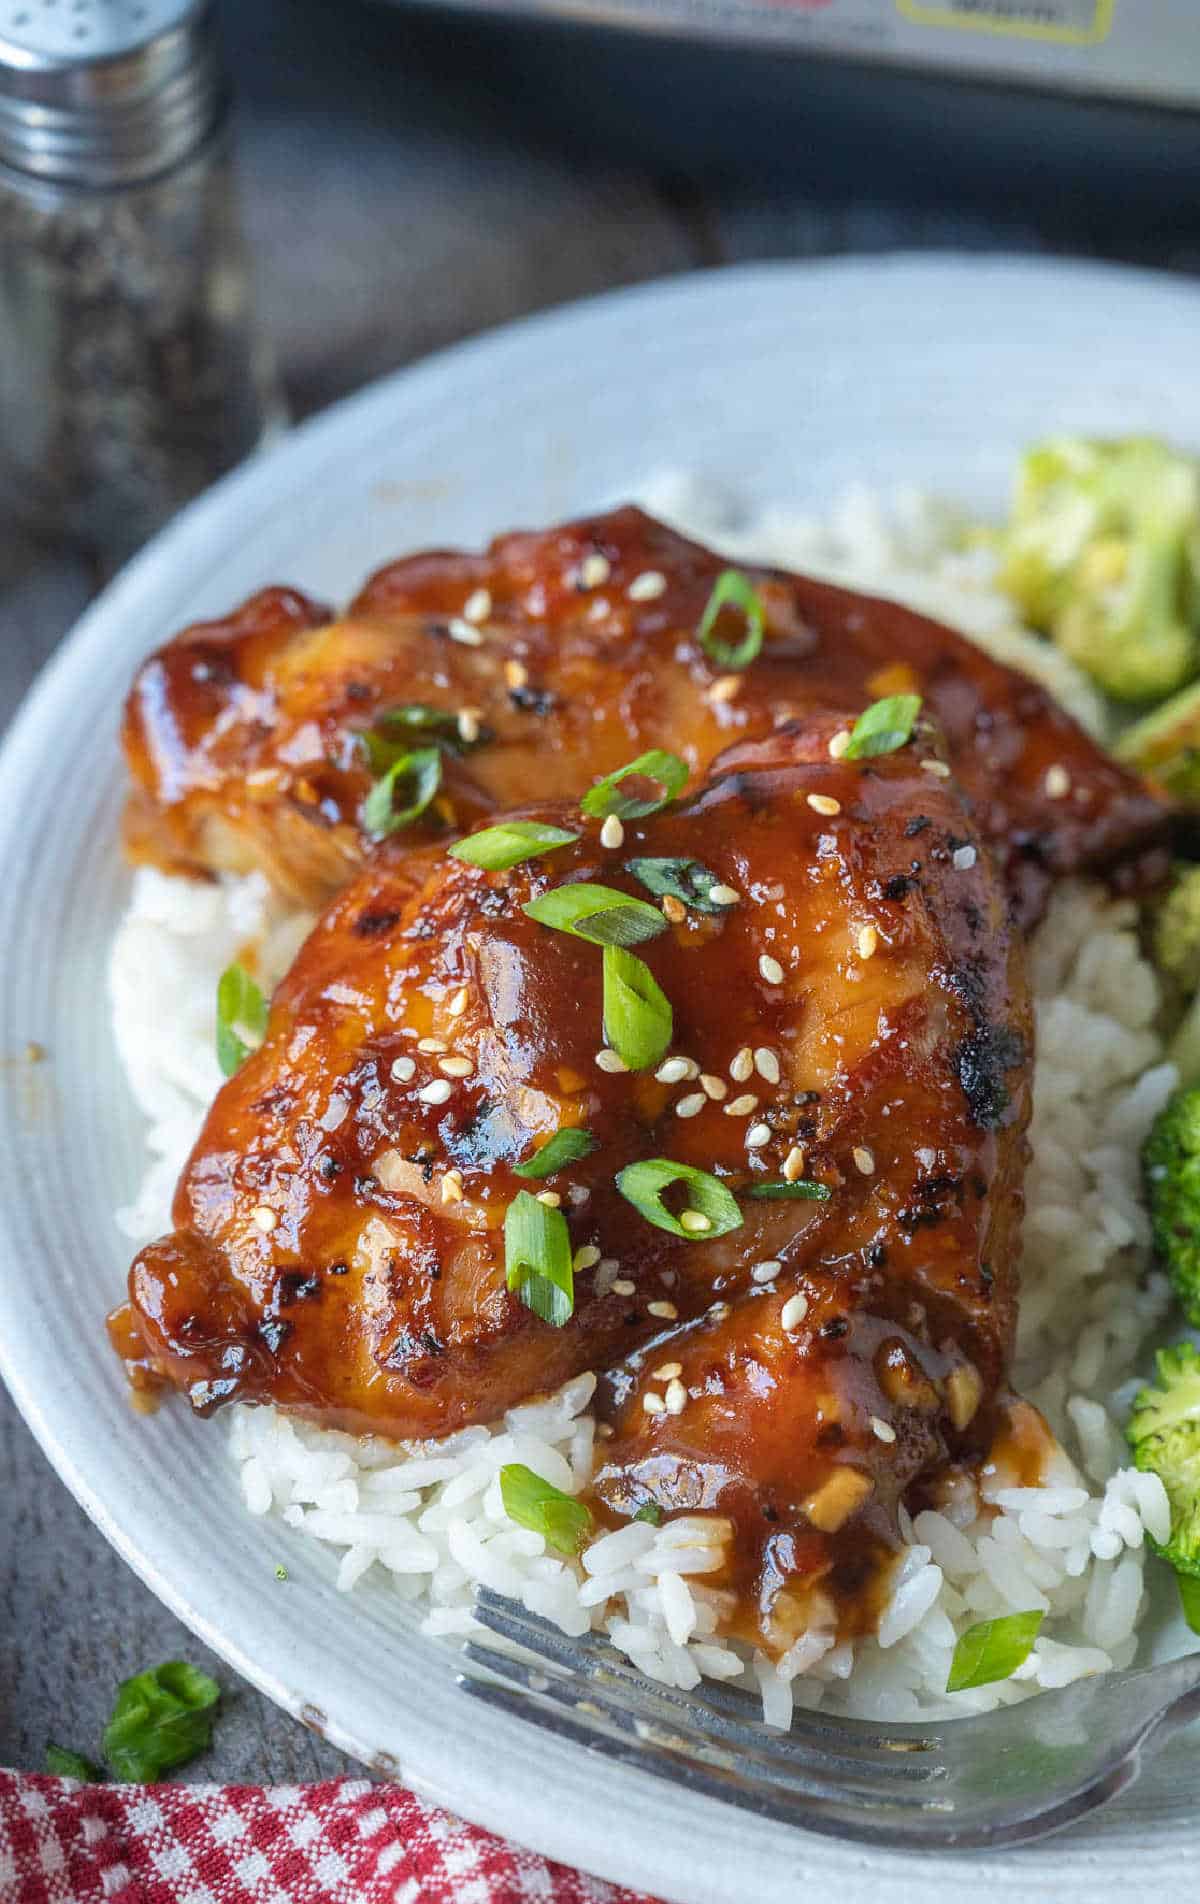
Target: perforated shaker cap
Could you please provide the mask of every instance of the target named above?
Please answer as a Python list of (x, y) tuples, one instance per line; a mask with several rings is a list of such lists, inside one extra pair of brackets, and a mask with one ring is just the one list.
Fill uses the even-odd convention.
[(97, 187), (133, 182), (170, 168), (209, 136), (225, 103), (210, 0), (0, 0), (0, 163), (43, 179)]

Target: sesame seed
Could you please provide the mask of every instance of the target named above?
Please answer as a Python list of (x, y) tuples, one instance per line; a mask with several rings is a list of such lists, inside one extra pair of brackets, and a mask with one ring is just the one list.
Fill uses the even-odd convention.
[(742, 686), (742, 676), (735, 674), (719, 676), (708, 689), (706, 698), (712, 703), (719, 705), (727, 703), (736, 697)]
[(679, 1118), (687, 1119), (693, 1117), (703, 1110), (707, 1100), (702, 1092), (688, 1094), (677, 1102), (675, 1106), (675, 1113)]
[(852, 1155), (856, 1168), (864, 1175), (868, 1176), (874, 1173), (875, 1167), (875, 1159), (871, 1150), (862, 1146), (853, 1147)]
[(951, 769), (947, 763), (934, 759), (927, 759), (920, 762), (920, 768), (931, 776), (941, 778), (950, 778)]
[(724, 1105), (724, 1114), (736, 1117), (748, 1116), (757, 1108), (758, 1098), (753, 1094), (747, 1093), (738, 1096)]
[(448, 633), (453, 640), (463, 645), (474, 647), (482, 645), (483, 638), (478, 629), (469, 622), (458, 616), (448, 622)]
[(449, 1016), (456, 1018), (460, 1016), (466, 1011), (469, 1001), (469, 989), (464, 985), (454, 996), (448, 1005)]
[(769, 1140), (771, 1136), (770, 1126), (763, 1122), (756, 1122), (747, 1130), (745, 1141), (747, 1149), (755, 1149), (763, 1147)]
[(773, 1281), (780, 1269), (781, 1265), (777, 1259), (764, 1259), (752, 1267), (751, 1274), (751, 1280), (755, 1283), (765, 1283)]
[(1069, 793), (1071, 786), (1071, 776), (1061, 764), (1056, 764), (1047, 769), (1044, 780), (1044, 785), (1047, 796), (1053, 799), (1062, 799)]
[(807, 803), (811, 809), (823, 816), (832, 816), (841, 813), (841, 803), (835, 797), (813, 793), (806, 795)]
[(558, 1209), (561, 1204), (561, 1195), (553, 1190), (546, 1190), (537, 1194), (537, 1200), (548, 1208)]
[(472, 744), (479, 739), (480, 729), (479, 711), (471, 708), (465, 708), (459, 711), (457, 718), (457, 728), (459, 736), (464, 743)]
[(784, 1180), (790, 1183), (796, 1181), (803, 1173), (805, 1162), (805, 1153), (803, 1148), (799, 1146), (793, 1146), (789, 1151), (782, 1168), (782, 1173)]
[(426, 1037), (418, 1041), (417, 1050), (425, 1055), (437, 1055), (446, 1053), (450, 1047), (444, 1041), (435, 1037)]
[(390, 1068), (390, 1075), (398, 1082), (409, 1082), (415, 1074), (416, 1067), (415, 1062), (411, 1057), (400, 1056), (393, 1061)]
[(878, 946), (878, 930), (873, 924), (868, 924), (860, 928), (856, 936), (856, 945), (859, 957), (865, 960), (874, 956)]
[(719, 1300), (710, 1305), (708, 1313), (711, 1318), (718, 1321), (726, 1319), (732, 1312), (730, 1303), (723, 1300)]
[(611, 563), (602, 553), (596, 552), (584, 558), (578, 569), (578, 583), (582, 588), (590, 590), (601, 586), (609, 580), (611, 573)]
[(771, 1084), (778, 1084), (780, 1080), (780, 1066), (778, 1056), (772, 1048), (761, 1047), (755, 1050), (754, 1059), (755, 1067), (761, 1077)]
[(675, 1378), (668, 1385), (665, 1396), (665, 1402), (666, 1412), (672, 1415), (677, 1415), (683, 1412), (687, 1399), (687, 1391), (681, 1381)]
[(463, 1200), (463, 1187), (460, 1174), (456, 1171), (451, 1171), (442, 1176), (440, 1186), (441, 1200), (444, 1205)]
[(601, 1422), (596, 1425), (596, 1433), (599, 1438), (607, 1440), (614, 1437), (615, 1431), (611, 1423)]
[(633, 1281), (626, 1279), (617, 1279), (611, 1285), (612, 1293), (625, 1297), (632, 1296), (635, 1292), (635, 1285)]
[(789, 1332), (797, 1328), (804, 1320), (808, 1312), (808, 1299), (803, 1293), (797, 1292), (785, 1302), (780, 1313), (780, 1322), (784, 1330)]
[(692, 1209), (686, 1209), (681, 1214), (679, 1219), (681, 1227), (689, 1234), (703, 1234), (712, 1228), (711, 1219), (702, 1212)]
[(439, 1060), (438, 1068), (445, 1076), (453, 1078), (465, 1078), (471, 1076), (474, 1070), (474, 1062), (466, 1056), (449, 1056)]
[(464, 620), (472, 624), (480, 624), (487, 620), (492, 611), (492, 597), (488, 588), (480, 587), (473, 591), (464, 605), (462, 613)]
[(710, 887), (708, 897), (714, 903), (720, 906), (732, 906), (738, 903), (742, 896), (737, 890), (726, 884), (718, 884)]
[(603, 1048), (595, 1054), (595, 1062), (600, 1069), (611, 1074), (625, 1073), (629, 1068), (616, 1052), (608, 1048)]
[(736, 1054), (729, 1067), (731, 1077), (737, 1082), (746, 1082), (753, 1073), (754, 1065), (753, 1050), (749, 1047), (743, 1047)]
[(448, 1080), (439, 1078), (432, 1081), (418, 1092), (418, 1098), (427, 1104), (434, 1105), (446, 1102), (451, 1095), (452, 1087)]
[(895, 1428), (890, 1424), (878, 1416), (872, 1415), (870, 1419), (870, 1427), (876, 1438), (887, 1444), (895, 1443), (897, 1437)]
[(607, 597), (598, 596), (593, 599), (587, 612), (587, 618), (589, 622), (597, 623), (606, 619), (610, 612), (610, 604)]
[(784, 973), (781, 965), (774, 957), (764, 954), (759, 957), (758, 968), (761, 976), (768, 984), (779, 985), (783, 983)]
[(633, 579), (626, 592), (629, 599), (638, 602), (648, 602), (659, 598), (666, 591), (667, 585), (666, 577), (660, 571), (648, 570), (642, 572)]
[(647, 1303), (647, 1314), (659, 1319), (676, 1320), (679, 1313), (676, 1306), (673, 1302), (659, 1300)]
[(658, 1081), (667, 1084), (672, 1084), (683, 1081), (689, 1075), (689, 1062), (686, 1058), (677, 1056), (666, 1059), (657, 1069), (655, 1076)]
[(687, 1067), (686, 1076), (688, 1080), (697, 1080), (700, 1075), (700, 1067), (697, 1061), (689, 1057), (684, 1059), (684, 1061)]
[(510, 660), (505, 663), (504, 672), (507, 686), (513, 690), (518, 690), (527, 685), (529, 678), (528, 669), (520, 662), (516, 660)]
[(642, 1406), (645, 1413), (654, 1416), (659, 1415), (665, 1412), (665, 1404), (661, 1395), (654, 1391), (646, 1391), (642, 1398)]
[(956, 870), (965, 871), (970, 869), (975, 865), (977, 858), (977, 852), (975, 847), (971, 845), (966, 845), (955, 850), (952, 855), (952, 862)]
[(699, 1081), (706, 1096), (715, 1101), (722, 1101), (727, 1095), (728, 1087), (722, 1079), (712, 1074), (701, 1073)]
[(573, 1269), (577, 1272), (584, 1271), (593, 1267), (601, 1261), (601, 1252), (597, 1246), (589, 1244), (582, 1246), (575, 1251), (573, 1258)]
[(625, 836), (624, 828), (617, 814), (610, 814), (605, 818), (600, 834), (600, 842), (605, 848), (616, 849), (623, 845)]
[(830, 738), (827, 751), (831, 759), (838, 760), (844, 756), (851, 742), (851, 730), (841, 729)]
[(682, 901), (676, 896), (671, 894), (665, 894), (661, 901), (661, 910), (668, 921), (674, 924), (682, 923), (686, 917), (686, 908)]
[(652, 1370), (653, 1379), (667, 1381), (682, 1374), (682, 1364), (677, 1361), (669, 1361)]
[(254, 1208), (251, 1214), (252, 1220), (257, 1228), (264, 1233), (270, 1233), (276, 1228), (279, 1219), (276, 1212), (267, 1205), (259, 1205)]

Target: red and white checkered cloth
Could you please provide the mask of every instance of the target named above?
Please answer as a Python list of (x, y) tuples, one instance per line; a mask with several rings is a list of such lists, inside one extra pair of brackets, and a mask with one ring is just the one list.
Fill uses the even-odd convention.
[(0, 1904), (654, 1904), (652, 1900), (559, 1866), (427, 1805), (399, 1787), (355, 1779), (286, 1787), (78, 1784), (68, 1779), (0, 1771)]

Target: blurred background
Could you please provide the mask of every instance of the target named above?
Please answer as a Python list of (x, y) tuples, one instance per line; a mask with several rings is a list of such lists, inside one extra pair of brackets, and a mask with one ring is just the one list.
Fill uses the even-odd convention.
[[(744, 261), (918, 248), (1065, 252), (1193, 274), (1200, 268), (1200, 11), (1193, 0), (816, 0), (565, 0), (509, 18), (496, 6), (450, 11), (343, 0), (225, 0), (217, 20), (233, 94), (240, 199), (258, 337), (272, 353), (286, 412), (294, 421), (436, 348), (534, 310), (650, 278)], [(146, 1592), (68, 1498), (0, 1391), (0, 1469), (9, 1528), (0, 1574), (0, 1764), (41, 1767), (47, 1736), (99, 1734), (116, 1680), (156, 1659), (205, 1653)], [(118, 559), (103, 539), (28, 528), (0, 504), (0, 723)], [(194, 1777), (295, 1780), (340, 1768), (341, 1757), (244, 1688)], [(83, 45), (95, 0), (0, 0), (0, 37), (55, 6)], [(19, 363), (0, 384), (0, 438), (7, 428)], [(0, 242), (14, 230), (0, 199)]]

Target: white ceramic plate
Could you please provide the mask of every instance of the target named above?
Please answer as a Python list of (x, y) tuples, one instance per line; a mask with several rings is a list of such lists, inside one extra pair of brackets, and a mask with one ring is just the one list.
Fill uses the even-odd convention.
[[(115, 741), (122, 697), (137, 658), (172, 631), (276, 579), (344, 600), (375, 564), (422, 544), (477, 543), (503, 527), (540, 524), (613, 499), (656, 468), (692, 468), (752, 502), (782, 497), (817, 506), (851, 481), (918, 482), (985, 508), (1000, 507), (1018, 446), (1057, 427), (1092, 432), (1161, 431), (1200, 446), (1200, 294), (1184, 282), (1075, 265), (940, 257), (753, 269), (684, 279), (610, 297), (503, 330), (384, 382), (308, 425), (189, 510), (108, 589), (50, 665), (12, 731), (0, 761), (0, 936), (6, 959), (0, 1009), (0, 1339), (5, 1377), (60, 1476), (138, 1573), (193, 1629), (284, 1708), (320, 1723), (336, 1743), (473, 1819), (570, 1863), (687, 1904), (790, 1904), (814, 1887), (873, 1904), (928, 1897), (935, 1880), (986, 1886), (994, 1898), (1115, 1900), (1133, 1880), (1160, 1900), (1191, 1898), (1200, 1834), (1193, 1803), (1196, 1759), (1181, 1745), (1098, 1822), (1015, 1855), (933, 1858), (875, 1853), (772, 1826), (624, 1770), (476, 1706), (454, 1687), (454, 1656), (415, 1632), (415, 1616), (378, 1589), (337, 1596), (330, 1552), (241, 1510), (218, 1430), (168, 1406), (150, 1420), (134, 1415), (102, 1325), (122, 1289), (126, 1254), (110, 1211), (131, 1192), (140, 1166), (140, 1121), (122, 1083), (104, 1009), (104, 959), (127, 883), (116, 846), (122, 775)], [(34, 1068), (12, 1060), (32, 1038), (47, 1046), (50, 1061)], [(291, 1562), (286, 1602), (270, 1584), (278, 1561)]]

